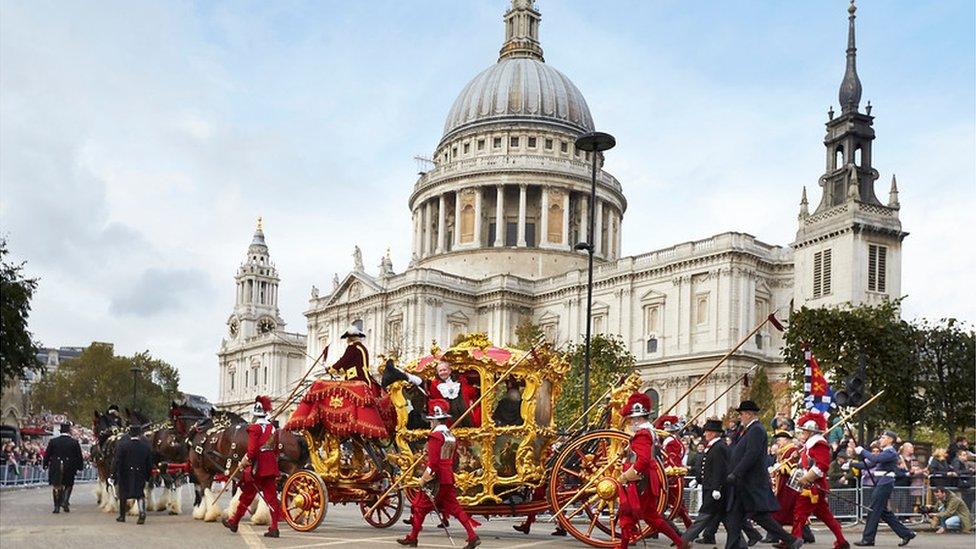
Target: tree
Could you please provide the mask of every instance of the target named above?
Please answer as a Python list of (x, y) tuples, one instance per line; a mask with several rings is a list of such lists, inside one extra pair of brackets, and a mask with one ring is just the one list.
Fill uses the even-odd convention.
[(515, 328), (516, 342), (511, 347), (522, 350), (529, 350), (543, 333), (541, 327), (524, 318)]
[(28, 319), (30, 311), (30, 302), (37, 287), (37, 279), (25, 278), (22, 273), (25, 263), (11, 264), (7, 262), (6, 257), (8, 253), (6, 239), (0, 238), (0, 343), (0, 383), (4, 387), (21, 379), (30, 371), (38, 371), (42, 365), (37, 361), (38, 346), (28, 328)]
[[(619, 336), (598, 334), (591, 338), (590, 399), (591, 404), (601, 397), (612, 385), (617, 383), (622, 375), (627, 375), (635, 370), (636, 359)], [(585, 342), (570, 344), (566, 352), (571, 368), (562, 384), (562, 391), (556, 407), (556, 424), (561, 427), (567, 427), (577, 419), (584, 411), (583, 400), (583, 367), (585, 355)], [(590, 414), (591, 422), (597, 420), (603, 409), (597, 405)]]
[(860, 355), (864, 356), (866, 367), (866, 398), (870, 397), (884, 389), (886, 393), (860, 415), (874, 432), (883, 425), (895, 424), (910, 429), (924, 416), (925, 402), (918, 390), (919, 385), (918, 370), (915, 366), (914, 335), (912, 326), (899, 318), (899, 300), (873, 305), (846, 306), (830, 308), (802, 308), (791, 315), (784, 353), (785, 362), (792, 367), (790, 379), (796, 391), (802, 391), (804, 372), (803, 345), (808, 344), (835, 390), (842, 388), (844, 380), (857, 368)]
[(757, 403), (761, 411), (760, 418), (762, 425), (769, 425), (776, 412), (775, 396), (770, 385), (769, 380), (764, 367), (760, 367), (757, 371), (749, 390), (749, 399)]
[(976, 395), (972, 389), (976, 384), (976, 334), (952, 317), (932, 324), (924, 320), (916, 324), (916, 354), (921, 375), (921, 385), (925, 393), (925, 399), (928, 403), (928, 420), (932, 426), (941, 426), (947, 430), (950, 441), (955, 437), (957, 429), (973, 425), (976, 421)]
[(78, 358), (62, 362), (56, 371), (43, 377), (34, 388), (33, 397), (36, 406), (57, 413), (66, 413), (72, 421), (88, 423), (94, 410), (104, 410), (111, 404), (116, 404), (123, 408), (132, 406), (133, 380), (132, 367), (139, 367), (142, 371), (137, 377), (135, 407), (154, 420), (165, 418), (171, 400), (180, 398), (178, 371), (164, 361), (151, 357), (147, 350), (130, 357), (114, 355), (112, 346), (93, 342)]

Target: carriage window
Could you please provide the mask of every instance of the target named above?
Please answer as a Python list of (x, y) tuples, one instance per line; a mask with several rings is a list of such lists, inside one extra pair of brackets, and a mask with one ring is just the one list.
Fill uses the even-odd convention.
[(233, 391), (235, 387), (235, 373), (231, 371), (230, 376), (230, 390)]
[(501, 389), (496, 397), (496, 406), (492, 417), (493, 421), (496, 426), (502, 426), (521, 425), (525, 422), (521, 415), (522, 393), (521, 387), (515, 385)]

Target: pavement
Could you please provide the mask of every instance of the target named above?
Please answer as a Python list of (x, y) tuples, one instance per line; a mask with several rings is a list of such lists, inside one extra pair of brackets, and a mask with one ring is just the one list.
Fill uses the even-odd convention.
[[(92, 484), (78, 484), (74, 490), (71, 513), (51, 514), (51, 492), (47, 487), (0, 491), (0, 547), (52, 549), (73, 548), (96, 548), (124, 546), (131, 549), (204, 547), (211, 549), (246, 547), (251, 549), (276, 548), (300, 549), (319, 547), (354, 547), (360, 549), (376, 547), (399, 547), (395, 540), (406, 535), (408, 526), (400, 523), (386, 530), (374, 529), (364, 522), (357, 506), (332, 505), (321, 526), (311, 533), (294, 532), (283, 523), (279, 539), (263, 538), (264, 526), (250, 526), (244, 519), (238, 534), (232, 534), (218, 523), (205, 523), (190, 517), (192, 494), (188, 488), (183, 492), (184, 514), (172, 517), (163, 512), (150, 513), (145, 525), (137, 525), (131, 516), (125, 524), (116, 523), (113, 516), (97, 509)], [(550, 536), (551, 526), (543, 522), (535, 524), (531, 534), (525, 536), (511, 529), (521, 518), (494, 518), (487, 522), (478, 517), (484, 525), (478, 529), (484, 548), (578, 548), (589, 547), (571, 538)], [(958, 534), (938, 535), (920, 532), (908, 547), (948, 549), (976, 547), (975, 537)], [(421, 547), (448, 548), (453, 547), (443, 532), (435, 527), (432, 515), (420, 537)], [(877, 540), (878, 547), (896, 547), (898, 539), (883, 526)], [(819, 542), (810, 547), (830, 549), (830, 533), (816, 528)], [(459, 547), (463, 545), (464, 531), (453, 521), (452, 532)], [(860, 526), (844, 529), (850, 541), (859, 539)], [(649, 540), (646, 547), (669, 549), (669, 542)], [(772, 547), (760, 544), (756, 549)], [(719, 543), (725, 542), (720, 531)]]

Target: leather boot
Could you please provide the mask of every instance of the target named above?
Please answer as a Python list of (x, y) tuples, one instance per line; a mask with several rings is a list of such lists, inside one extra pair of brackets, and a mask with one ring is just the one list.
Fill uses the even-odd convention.
[(52, 490), (52, 495), (54, 507), (52, 513), (56, 514), (60, 513), (61, 493), (63, 489), (59, 487), (54, 487)]
[(65, 513), (70, 513), (70, 506), (69, 508), (70, 501), (70, 497), (74, 486), (66, 486), (63, 491), (61, 501), (61, 505)]
[(811, 544), (815, 543), (815, 537), (811, 528), (809, 524), (805, 524), (802, 530), (802, 536), (804, 543), (808, 543)]
[(137, 500), (138, 512), (139, 512), (137, 522), (137, 524), (144, 524), (146, 520), (146, 500), (143, 498)]
[(119, 515), (116, 521), (119, 522), (125, 522), (126, 507), (127, 499), (119, 499)]

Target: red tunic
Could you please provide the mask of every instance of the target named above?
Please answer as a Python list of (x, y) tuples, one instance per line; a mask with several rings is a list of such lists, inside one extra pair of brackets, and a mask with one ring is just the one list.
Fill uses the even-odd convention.
[(455, 439), (446, 428), (432, 430), (428, 436), (427, 447), (427, 470), (436, 477), (439, 485), (454, 485), (453, 471), (456, 443)]
[(639, 494), (642, 506), (651, 505), (656, 508), (656, 502), (661, 492), (657, 469), (658, 465), (653, 456), (654, 435), (650, 429), (640, 429), (632, 436), (630, 445), (631, 455), (630, 463), (624, 466), (625, 470), (634, 468), (643, 479), (647, 479), (648, 483), (647, 489)]
[(274, 427), (269, 423), (262, 423), (249, 424), (247, 428), (248, 438), (247, 456), (251, 464), (251, 474), (256, 478), (278, 477), (279, 473), (278, 462), (278, 452)]
[(666, 456), (666, 465), (673, 467), (682, 467), (686, 449), (680, 440), (673, 435), (669, 435), (664, 441), (662, 446)]
[(799, 450), (799, 445), (793, 443), (782, 452), (778, 461), (781, 464), (776, 474), (776, 496), (780, 509), (772, 514), (773, 519), (783, 525), (789, 525), (793, 523), (794, 510), (798, 493), (787, 486), (789, 478), (797, 461), (796, 456)]
[[(804, 469), (808, 470), (812, 469), (817, 473), (818, 477), (813, 483), (823, 492), (829, 491), (829, 486), (826, 475), (827, 469), (829, 468), (831, 451), (829, 445), (822, 435), (812, 435), (800, 451), (800, 466)], [(816, 492), (816, 488), (811, 489)]]

